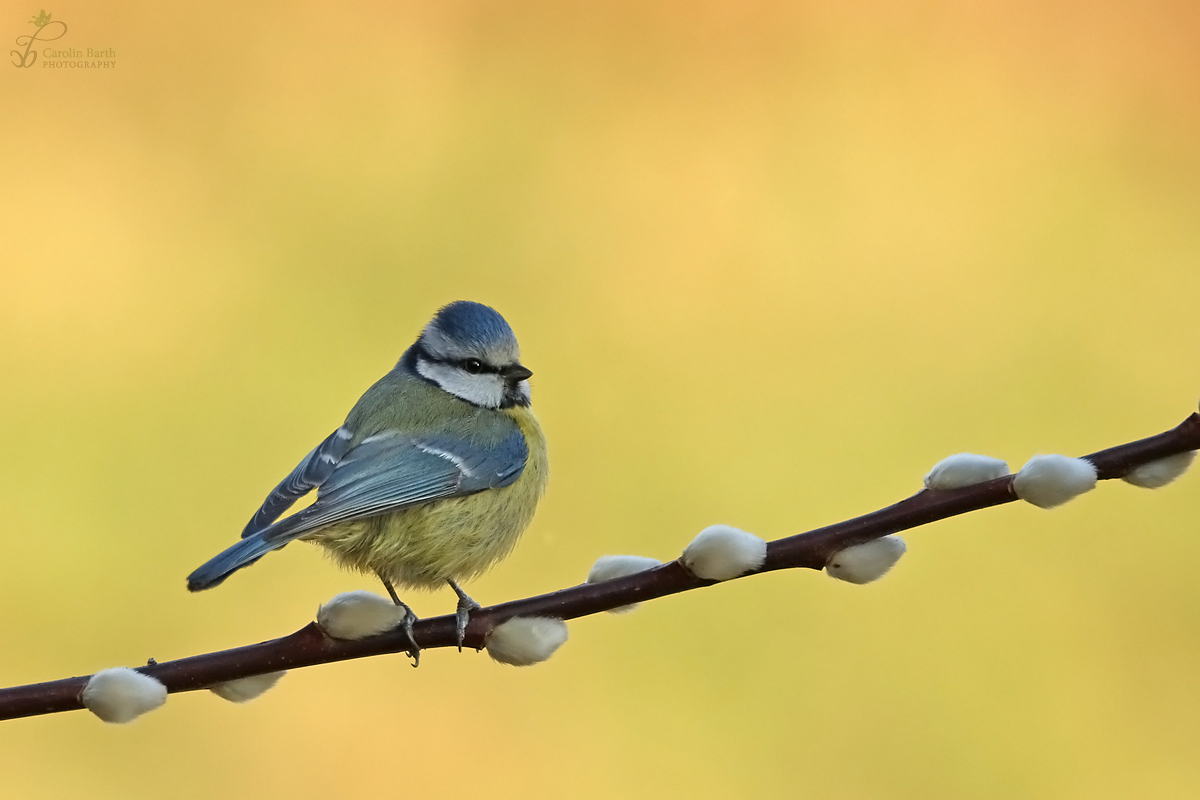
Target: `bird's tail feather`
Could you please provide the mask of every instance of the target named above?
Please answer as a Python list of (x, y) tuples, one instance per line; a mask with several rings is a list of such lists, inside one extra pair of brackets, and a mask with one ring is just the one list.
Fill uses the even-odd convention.
[(264, 538), (263, 531), (241, 540), (205, 563), (188, 576), (187, 585), (189, 591), (196, 592), (211, 588), (218, 585), (234, 572), (253, 563), (266, 554), (282, 547), (291, 541), (291, 537), (274, 537), (269, 541)]

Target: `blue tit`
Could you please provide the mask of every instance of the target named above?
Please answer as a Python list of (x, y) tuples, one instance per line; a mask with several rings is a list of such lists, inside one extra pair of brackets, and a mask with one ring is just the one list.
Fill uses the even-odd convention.
[[(322, 545), (342, 566), (379, 576), (395, 603), (405, 609), (405, 626), (411, 641), (415, 615), (398, 597), (395, 586), (431, 588), (449, 583), (458, 596), (457, 629), (460, 650), (471, 610), (479, 607), (457, 584), (478, 575), (510, 552), (531, 520), (548, 479), (546, 441), (530, 406), (529, 370), (519, 362), (518, 340), (504, 318), (489, 306), (461, 300), (441, 308), (393, 368), (359, 399), (340, 428), (323, 441), (271, 492), (245, 528), (241, 539), (188, 576), (189, 591), (213, 588), (234, 572), (297, 539)], [(315, 502), (290, 516), (280, 517), (301, 497), (315, 488)]]

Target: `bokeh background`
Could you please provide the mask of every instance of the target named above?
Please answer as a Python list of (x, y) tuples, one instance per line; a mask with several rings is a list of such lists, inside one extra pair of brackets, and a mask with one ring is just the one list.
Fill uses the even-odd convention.
[[(439, 304), (466, 297), (496, 305), (517, 329), (552, 452), (552, 488), (513, 557), (467, 588), (488, 603), (574, 585), (605, 552), (673, 557), (701, 527), (723, 521), (774, 538), (872, 510), (914, 492), (930, 465), (954, 451), (987, 452), (1018, 466), (1034, 452), (1084, 453), (1161, 431), (1195, 410), (1200, 388), (1200, 5), (1183, 2), (772, 2), (90, 3), (61, 1), (46, 9), (71, 27), (60, 45), (116, 49), (118, 68), (102, 71), (1, 68), (0, 319), (0, 685), (33, 682), (256, 642), (300, 628), (332, 594), (373, 583), (337, 570), (313, 548), (291, 546), (208, 594), (188, 595), (183, 576), (234, 539), (260, 499), (396, 359)], [(194, 692), (127, 727), (107, 727), (85, 712), (0, 723), (0, 793), (13, 798), (461, 797), (1190, 798), (1200, 795), (1200, 475), (1154, 493), (1112, 483), (1053, 513), (1017, 503), (910, 532), (908, 557), (881, 583), (855, 588), (810, 572), (767, 575), (571, 623), (571, 639), (549, 663), (523, 670), (496, 665), (482, 653), (429, 652), (417, 671), (400, 655), (303, 670), (246, 707)], [(0, 27), (7, 42), (30, 31), (37, 4), (7, 3)], [(421, 615), (451, 611), (450, 592), (412, 596)]]

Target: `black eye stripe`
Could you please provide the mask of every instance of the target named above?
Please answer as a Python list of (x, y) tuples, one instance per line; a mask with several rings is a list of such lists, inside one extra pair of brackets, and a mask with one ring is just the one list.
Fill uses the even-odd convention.
[[(414, 351), (414, 356), (430, 363), (450, 366), (460, 369), (469, 374), (502, 374), (502, 370), (479, 359), (466, 358), (462, 359), (455, 359), (443, 358), (436, 356), (418, 343)], [(472, 369), (468, 365), (474, 366), (478, 365), (478, 369)]]

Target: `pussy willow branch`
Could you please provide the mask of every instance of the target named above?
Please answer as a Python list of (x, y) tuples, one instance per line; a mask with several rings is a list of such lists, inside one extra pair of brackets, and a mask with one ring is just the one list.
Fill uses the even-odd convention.
[[(238, 678), (370, 656), (403, 652), (409, 647), (406, 636), (398, 630), (355, 642), (328, 638), (314, 622), (290, 635), (261, 643), (140, 667), (139, 671), (158, 679), (171, 693), (193, 691)], [(925, 491), (870, 514), (770, 542), (762, 572), (793, 568), (823, 569), (830, 557), (846, 547), (957, 515), (1014, 501), (1012, 475), (963, 488), (937, 492)], [(691, 575), (677, 560), (637, 574), (599, 584), (585, 584), (534, 597), (508, 602), (472, 612), (465, 643), (481, 649), (489, 632), (499, 623), (514, 616), (543, 616), (571, 619), (714, 584)], [(1200, 414), (1193, 414), (1172, 430), (1085, 456), (1096, 466), (1100, 480), (1119, 478), (1136, 466), (1186, 451), (1200, 449)], [(82, 676), (0, 690), (0, 720), (82, 709), (80, 695), (90, 676)], [(455, 646), (455, 619), (450, 615), (419, 620), (415, 626), (416, 640), (423, 649)]]

